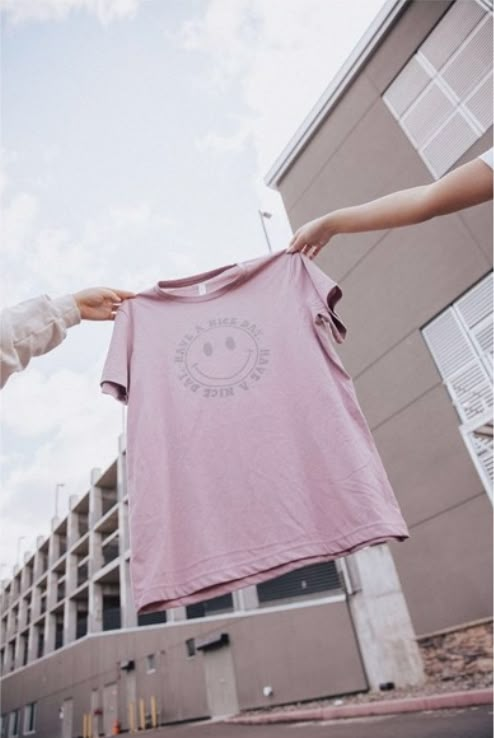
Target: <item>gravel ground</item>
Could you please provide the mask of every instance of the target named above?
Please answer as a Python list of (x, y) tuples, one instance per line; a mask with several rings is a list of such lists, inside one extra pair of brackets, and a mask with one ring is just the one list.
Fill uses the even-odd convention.
[(426, 696), (435, 694), (493, 687), (493, 673), (475, 673), (464, 677), (460, 676), (446, 680), (428, 678), (426, 682), (420, 686), (375, 692), (363, 692), (322, 699), (308, 702), (301, 702), (285, 705), (261, 708), (241, 712), (242, 715), (264, 714), (268, 712), (289, 711), (291, 710), (365, 703), (394, 699)]

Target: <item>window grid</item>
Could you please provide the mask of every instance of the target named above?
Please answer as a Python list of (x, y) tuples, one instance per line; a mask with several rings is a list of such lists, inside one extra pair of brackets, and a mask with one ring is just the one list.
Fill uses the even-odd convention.
[[(390, 111), (400, 125), (428, 168), (436, 179), (443, 175), (449, 168), (492, 124), (492, 114), (488, 117), (488, 122), (480, 120), (467, 106), (474, 96), (488, 81), (492, 75), (492, 64), (476, 82), (474, 86), (467, 89), (464, 95), (455, 92), (444, 76), (471, 42), (473, 38), (481, 33), (484, 26), (492, 24), (492, 13), (480, 0), (475, 0), (476, 4), (488, 12), (475, 25), (446, 61), (437, 68), (425, 55), (420, 48), (390, 85), (384, 94), (383, 98)], [(458, 116), (467, 126), (462, 135), (461, 153), (456, 152), (454, 161), (448, 160), (433, 164), (427, 150), (429, 146), (447, 126), (453, 123)], [(420, 141), (407, 126), (407, 120), (421, 104), (426, 96), (438, 91), (444, 98), (442, 115), (438, 109), (439, 122), (431, 128), (424, 140)], [(412, 64), (418, 64), (425, 74), (430, 78), (425, 87), (398, 112), (393, 103), (393, 98), (396, 94), (396, 85), (404, 84)], [(440, 98), (436, 95), (436, 104), (441, 107)], [(451, 109), (447, 111), (447, 104), (451, 104)], [(423, 121), (427, 127), (427, 119)]]

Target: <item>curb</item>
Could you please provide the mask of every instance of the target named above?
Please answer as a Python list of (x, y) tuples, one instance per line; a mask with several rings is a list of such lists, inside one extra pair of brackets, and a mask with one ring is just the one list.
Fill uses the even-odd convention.
[(240, 715), (224, 720), (225, 723), (254, 724), (297, 722), (364, 716), (368, 716), (449, 708), (466, 707), (493, 703), (493, 692), (492, 688), (462, 691), (418, 697), (378, 701), (364, 704), (355, 704), (346, 706), (313, 708), (274, 712), (261, 715)]

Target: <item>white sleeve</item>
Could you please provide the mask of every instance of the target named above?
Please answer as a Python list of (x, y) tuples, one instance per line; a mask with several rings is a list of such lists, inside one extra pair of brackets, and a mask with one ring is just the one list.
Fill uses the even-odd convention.
[(0, 317), (0, 387), (4, 386), (10, 375), (25, 368), (33, 356), (44, 354), (59, 344), (65, 338), (68, 328), (81, 321), (80, 312), (73, 296), (68, 295), (52, 300), (46, 294), (20, 303), (13, 307), (2, 310)]
[(493, 148), (491, 148), (479, 156), (479, 158), (483, 160), (492, 170), (493, 168)]

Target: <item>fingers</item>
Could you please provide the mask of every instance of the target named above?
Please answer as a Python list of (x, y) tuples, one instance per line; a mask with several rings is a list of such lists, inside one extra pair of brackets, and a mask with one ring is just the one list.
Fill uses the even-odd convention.
[(288, 250), (291, 254), (297, 251), (304, 245), (304, 240), (301, 233), (297, 230), (290, 241)]
[(321, 243), (317, 243), (315, 244), (305, 244), (302, 248), (300, 252), (312, 260), (316, 257), (323, 247), (325, 245)]
[(103, 293), (105, 298), (110, 298), (115, 303), (121, 303), (123, 299), (128, 299), (136, 296), (135, 293), (124, 290), (108, 288), (102, 288)]
[(123, 300), (126, 299), (131, 298), (136, 296), (136, 293), (130, 291), (118, 289), (114, 289), (111, 291), (117, 295), (117, 296)]
[(290, 242), (287, 252), (292, 253), (299, 251), (310, 258), (314, 258), (313, 250), (316, 249), (318, 253), (324, 244), (319, 241), (314, 241), (314, 236), (301, 231), (295, 233)]

